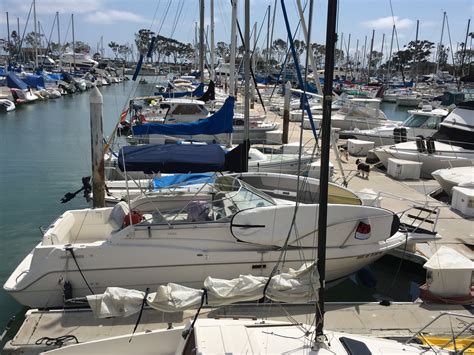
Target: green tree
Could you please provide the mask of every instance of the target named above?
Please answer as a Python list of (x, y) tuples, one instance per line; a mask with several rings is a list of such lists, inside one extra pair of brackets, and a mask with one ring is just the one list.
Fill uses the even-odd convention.
[(439, 66), (441, 69), (445, 69), (447, 65), (449, 54), (449, 48), (444, 46), (445, 45), (441, 45), (439, 49), (438, 56), (438, 60)]
[(275, 39), (277, 40), (273, 41), (272, 47), (277, 56), (277, 61), (280, 63), (282, 63), (286, 54), (287, 50), (287, 43), (282, 39)]
[(108, 45), (108, 46), (112, 51), (114, 54), (116, 60), (118, 56), (118, 51), (120, 46), (119, 44), (113, 41), (111, 41)]
[(221, 58), (225, 60), (227, 59), (227, 58), (230, 54), (230, 45), (222, 41), (218, 42), (217, 41), (216, 50), (216, 55)]

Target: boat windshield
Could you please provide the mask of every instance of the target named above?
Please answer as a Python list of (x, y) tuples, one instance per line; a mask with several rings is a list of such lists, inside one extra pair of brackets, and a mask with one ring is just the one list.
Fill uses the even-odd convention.
[(402, 125), (406, 127), (417, 128), (423, 127), (421, 128), (437, 129), (439, 125), (440, 121), (440, 117), (436, 116), (430, 116), (413, 114), (407, 119), (405, 121)]

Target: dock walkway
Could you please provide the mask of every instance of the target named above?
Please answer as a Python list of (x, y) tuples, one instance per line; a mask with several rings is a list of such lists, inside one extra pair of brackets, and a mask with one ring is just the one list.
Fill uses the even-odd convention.
[[(325, 328), (354, 334), (380, 336), (405, 339), (410, 337), (443, 312), (456, 312), (457, 316), (441, 317), (427, 329), (426, 333), (440, 335), (451, 335), (453, 330), (459, 332), (468, 322), (472, 322), (472, 309), (456, 305), (441, 305), (414, 303), (395, 303), (390, 306), (382, 306), (376, 303), (355, 304), (341, 303), (328, 303), (326, 307)], [(35, 344), (42, 337), (54, 337), (73, 335), (81, 342), (96, 340), (108, 337), (130, 334), (135, 326), (137, 315), (121, 318), (95, 319), (89, 309), (80, 310), (61, 310), (45, 311), (31, 310), (27, 312), (25, 321), (13, 339), (5, 345), (2, 354), (35, 354), (55, 348), (55, 345)], [(314, 318), (314, 304), (286, 305), (274, 305), (266, 304), (258, 307), (254, 304), (226, 306), (216, 309), (202, 309), (200, 318), (254, 318), (258, 320), (264, 319), (289, 322), (288, 315), (298, 323), (311, 324)], [(171, 325), (175, 327), (185, 324), (194, 318), (194, 311), (171, 313), (165, 313), (150, 309), (145, 309), (137, 332), (168, 328)], [(75, 342), (67, 342), (66, 346)]]

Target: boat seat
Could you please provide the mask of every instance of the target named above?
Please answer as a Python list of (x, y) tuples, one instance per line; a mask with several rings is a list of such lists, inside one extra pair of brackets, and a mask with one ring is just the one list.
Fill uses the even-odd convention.
[(112, 227), (113, 232), (115, 232), (121, 229), (123, 225), (123, 221), (125, 216), (129, 213), (129, 209), (128, 204), (124, 201), (122, 201), (117, 204), (114, 207), (111, 212), (108, 220)]
[(209, 219), (209, 211), (210, 213), (209, 203), (208, 203), (204, 201), (193, 201), (188, 204), (187, 209), (187, 221), (194, 222), (204, 221), (208, 221)]

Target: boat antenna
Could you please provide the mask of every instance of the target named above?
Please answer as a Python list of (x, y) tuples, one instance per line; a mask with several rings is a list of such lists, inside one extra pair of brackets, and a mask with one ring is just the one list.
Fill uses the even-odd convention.
[(325, 282), (326, 245), (327, 229), (327, 214), (328, 194), (329, 172), (329, 156), (331, 139), (331, 115), (332, 93), (334, 66), (335, 43), (337, 39), (336, 26), (338, 0), (328, 0), (325, 64), (323, 95), (323, 116), (321, 126), (321, 163), (320, 182), (319, 205), (318, 228), (318, 254), (317, 267), (320, 279), (320, 283), (318, 305), (316, 316), (316, 321), (315, 344), (322, 344), (326, 339), (323, 332), (324, 322), (324, 304)]

